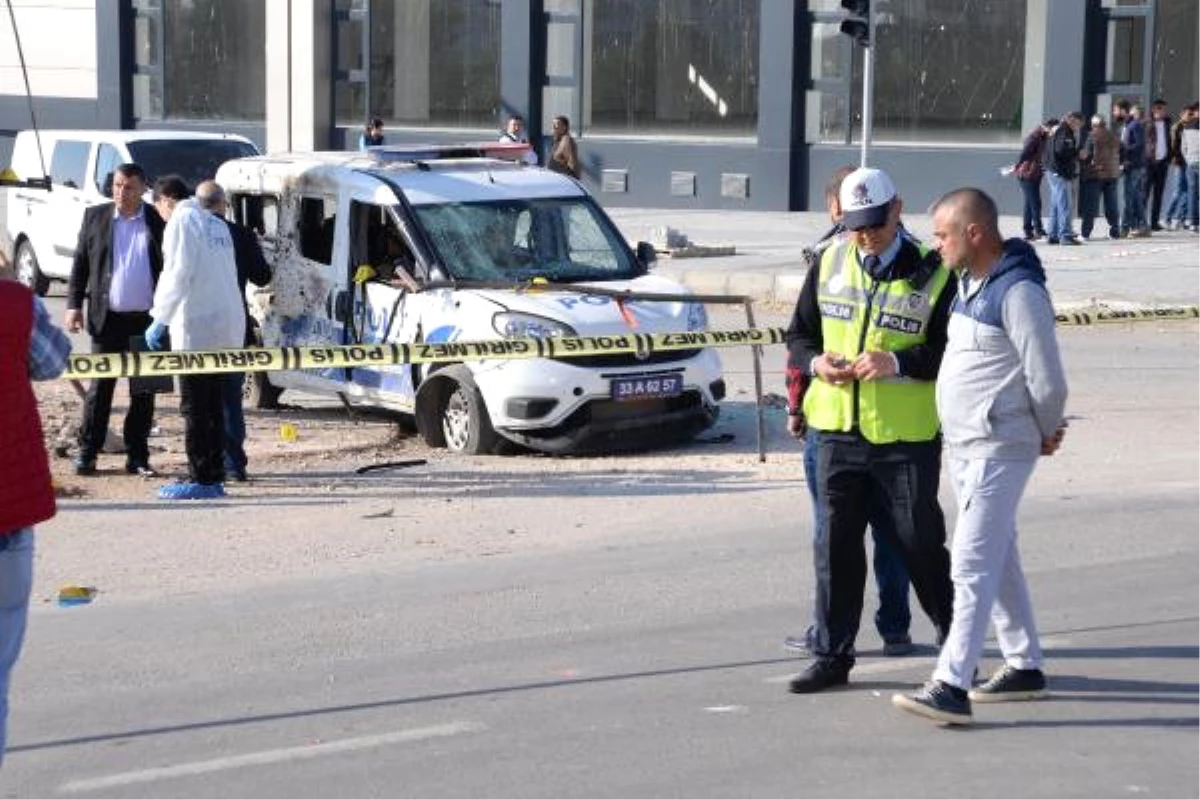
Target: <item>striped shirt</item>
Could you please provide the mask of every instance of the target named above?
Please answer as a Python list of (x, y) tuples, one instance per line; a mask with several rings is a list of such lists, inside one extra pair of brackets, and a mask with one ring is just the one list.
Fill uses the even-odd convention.
[(64, 332), (53, 324), (47, 311), (40, 298), (34, 296), (33, 301), (33, 321), (29, 349), (29, 377), (34, 380), (48, 380), (59, 376), (64, 372), (72, 347), (70, 340)]

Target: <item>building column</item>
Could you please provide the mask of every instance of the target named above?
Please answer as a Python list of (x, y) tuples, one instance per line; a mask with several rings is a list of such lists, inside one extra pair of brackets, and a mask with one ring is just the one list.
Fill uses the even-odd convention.
[(394, 9), (395, 16), (393, 52), (395, 60), (393, 101), (394, 117), (404, 122), (427, 121), (430, 115), (430, 36), (431, 14), (430, 0), (418, 0), (396, 5)]
[[(806, 207), (806, 148), (804, 140), (804, 109), (805, 89), (803, 78), (806, 74), (811, 37), (807, 4), (784, 0), (762, 0), (760, 14), (760, 48), (757, 140), (759, 156), (769, 160), (771, 172), (789, 176), (783, 183), (752, 188), (760, 202), (757, 207), (797, 210)], [(765, 188), (780, 194), (764, 201), (762, 192)]]
[(293, 0), (287, 3), (266, 3), (266, 62), (267, 76), (266, 145), (268, 152), (311, 151), (329, 148), (332, 128), (332, 73), (330, 31), (333, 20), (326, 3), (315, 0)]
[(1085, 26), (1087, 18), (1087, 0), (1027, 0), (1026, 33), (1022, 119), (1022, 131), (1027, 131), (1049, 117), (1060, 117), (1072, 110), (1081, 110), (1084, 105)]
[(531, 144), (538, 150), (540, 144), (542, 115), (542, 86), (544, 79), (545, 28), (543, 0), (508, 0), (501, 4), (500, 103), (500, 116), (496, 126), (502, 126), (509, 115), (518, 114), (524, 117)]

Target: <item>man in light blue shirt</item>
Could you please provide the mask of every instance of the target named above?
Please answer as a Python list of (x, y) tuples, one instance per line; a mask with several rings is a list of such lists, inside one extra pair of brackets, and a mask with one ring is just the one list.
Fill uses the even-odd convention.
[[(86, 327), (92, 339), (92, 351), (99, 353), (129, 352), (131, 337), (141, 337), (150, 322), (149, 311), (162, 262), (161, 246), (164, 223), (154, 208), (143, 201), (147, 181), (143, 168), (132, 162), (116, 167), (112, 184), (113, 201), (90, 208), (84, 214), (69, 282), (64, 326), (73, 333), (84, 328), (84, 302), (87, 308)], [(115, 384), (115, 379), (93, 379), (86, 395), (74, 467), (77, 475), (93, 475), (97, 471), (97, 457), (105, 444)], [(154, 412), (154, 394), (132, 392), (123, 428), (126, 451), (125, 472), (149, 477), (156, 474), (149, 463), (148, 439)]]

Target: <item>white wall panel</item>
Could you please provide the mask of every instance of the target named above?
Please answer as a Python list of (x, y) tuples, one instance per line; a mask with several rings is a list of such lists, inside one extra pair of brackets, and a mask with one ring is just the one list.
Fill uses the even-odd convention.
[[(12, 0), (13, 10), (27, 67), (31, 91), (37, 97), (53, 97), (83, 99), (95, 99), (97, 95), (96, 0)], [(24, 94), (25, 88), (11, 19), (5, 7), (0, 15), (0, 83), (5, 94)]]

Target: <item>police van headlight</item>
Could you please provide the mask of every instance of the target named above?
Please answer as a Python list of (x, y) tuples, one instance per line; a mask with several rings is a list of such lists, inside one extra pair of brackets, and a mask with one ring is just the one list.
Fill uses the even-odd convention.
[(705, 306), (701, 303), (691, 303), (688, 308), (687, 315), (687, 331), (691, 332), (698, 331), (706, 331), (708, 327), (708, 318)]
[(543, 339), (559, 337), (572, 337), (577, 336), (575, 330), (564, 323), (548, 318), (530, 314), (515, 312), (503, 312), (493, 315), (493, 327), (502, 336), (509, 338), (532, 338)]

